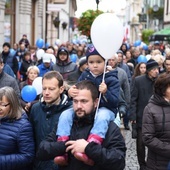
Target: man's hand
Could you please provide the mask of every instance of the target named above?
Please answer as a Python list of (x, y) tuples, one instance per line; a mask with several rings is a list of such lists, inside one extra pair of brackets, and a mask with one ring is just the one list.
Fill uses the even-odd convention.
[(67, 149), (66, 147), (66, 152), (71, 151), (71, 152), (74, 156), (75, 151), (76, 152), (84, 153), (85, 149), (88, 144), (88, 142), (87, 141), (83, 139), (80, 139), (75, 141), (71, 140), (67, 142), (66, 143)]

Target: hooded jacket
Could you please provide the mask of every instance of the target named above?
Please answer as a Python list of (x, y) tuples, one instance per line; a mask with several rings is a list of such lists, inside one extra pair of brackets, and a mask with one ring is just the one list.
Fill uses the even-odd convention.
[(167, 170), (168, 168), (168, 164), (170, 160), (170, 103), (167, 102), (164, 98), (154, 94), (149, 101), (147, 105), (144, 110), (143, 117), (142, 134), (142, 138), (144, 143), (148, 148), (147, 169), (148, 170)]
[[(58, 71), (63, 77), (65, 81), (66, 79), (67, 81), (67, 78), (69, 74), (70, 73), (76, 70), (77, 68), (77, 66), (75, 62), (74, 64), (71, 60), (70, 62), (69, 54), (68, 50), (64, 47), (61, 47), (58, 51), (57, 56), (57, 60), (55, 65), (54, 63), (52, 70)], [(65, 61), (61, 61), (59, 57), (59, 55), (61, 51), (62, 51), (66, 52), (67, 56), (67, 59)]]

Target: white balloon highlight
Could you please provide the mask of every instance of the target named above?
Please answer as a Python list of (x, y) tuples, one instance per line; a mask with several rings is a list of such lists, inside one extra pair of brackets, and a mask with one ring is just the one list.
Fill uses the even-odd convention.
[(108, 59), (110, 59), (119, 49), (123, 41), (124, 30), (123, 29), (123, 22), (122, 24), (120, 20), (115, 14), (111, 13), (104, 13), (102, 14), (101, 14), (97, 17), (96, 18), (92, 24), (91, 29), (91, 36), (92, 42), (95, 47), (100, 54), (101, 54), (103, 58)]
[(38, 77), (36, 78), (35, 78), (32, 84), (32, 86), (36, 89), (37, 95), (41, 94), (42, 92), (42, 77)]

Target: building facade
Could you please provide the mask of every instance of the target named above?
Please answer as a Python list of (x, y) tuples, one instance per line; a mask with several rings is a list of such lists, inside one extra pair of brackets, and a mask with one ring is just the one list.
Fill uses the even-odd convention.
[(169, 0), (165, 0), (164, 5), (164, 24), (163, 22), (164, 28), (169, 28), (170, 30), (170, 4)]
[[(2, 50), (2, 46), (4, 42), (9, 42), (13, 48), (13, 43), (18, 43), (21, 38), (23, 34), (26, 34), (29, 41), (31, 45), (36, 45), (36, 40), (40, 38), (44, 39), (45, 43), (50, 43), (48, 44), (53, 45), (56, 39), (61, 39), (62, 41), (66, 41), (70, 39), (71, 35), (70, 18), (74, 16), (75, 12), (77, 9), (76, 0), (20, 0), (1, 0), (0, 3), (0, 39), (3, 41), (0, 41), (0, 51)], [(50, 11), (47, 4), (55, 4), (57, 8), (53, 10), (55, 11)], [(57, 27), (55, 24), (54, 25), (56, 17), (60, 21)]]

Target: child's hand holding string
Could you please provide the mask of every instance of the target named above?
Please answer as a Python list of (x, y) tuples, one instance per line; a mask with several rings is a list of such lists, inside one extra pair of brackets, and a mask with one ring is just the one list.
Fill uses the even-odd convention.
[(99, 91), (101, 94), (105, 94), (107, 90), (107, 84), (106, 86), (105, 82), (102, 82), (99, 86)]

